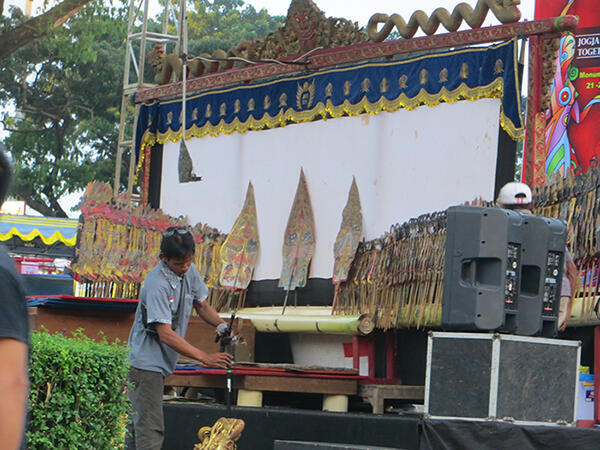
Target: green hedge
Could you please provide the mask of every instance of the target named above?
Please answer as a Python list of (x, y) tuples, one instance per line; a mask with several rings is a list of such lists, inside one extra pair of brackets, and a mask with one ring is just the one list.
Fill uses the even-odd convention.
[(31, 336), (31, 357), (29, 369), (30, 383), (30, 407), (27, 437), (29, 449), (107, 449), (123, 447), (128, 401), (125, 393), (128, 365), (125, 346), (105, 342), (98, 343), (77, 332), (72, 338), (61, 335), (35, 331)]

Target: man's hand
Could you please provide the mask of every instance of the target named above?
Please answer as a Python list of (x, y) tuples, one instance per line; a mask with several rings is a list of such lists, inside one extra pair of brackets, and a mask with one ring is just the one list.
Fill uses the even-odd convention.
[(558, 331), (561, 332), (565, 331), (566, 327), (567, 320), (565, 320), (562, 325), (558, 328)]
[(217, 335), (222, 336), (226, 336), (230, 334), (230, 332), (229, 325), (225, 322), (221, 322), (216, 328)]
[(204, 358), (202, 362), (204, 366), (212, 367), (216, 367), (227, 368), (232, 365), (233, 359), (231, 355), (227, 353), (215, 353), (213, 354), (207, 354), (205, 358)]
[(231, 365), (232, 361), (231, 355), (224, 353), (219, 353), (209, 354), (195, 347), (173, 331), (170, 324), (157, 323), (156, 328), (161, 342), (184, 356), (198, 360), (204, 365), (214, 367), (221, 367), (225, 368)]

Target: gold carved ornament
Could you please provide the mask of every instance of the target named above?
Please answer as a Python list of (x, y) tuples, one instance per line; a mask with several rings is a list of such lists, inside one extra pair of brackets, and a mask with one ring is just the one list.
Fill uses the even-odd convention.
[(311, 83), (305, 82), (302, 84), (298, 83), (296, 98), (296, 105), (298, 110), (310, 109), (314, 100), (315, 90), (315, 83), (314, 81)]
[(365, 93), (369, 92), (370, 88), (370, 82), (369, 78), (364, 78), (361, 84), (361, 90), (364, 94)]
[(504, 65), (502, 59), (497, 59), (497, 60), (494, 67), (494, 74), (498, 75), (503, 73), (504, 71)]
[(420, 84), (423, 85), (427, 83), (428, 79), (428, 72), (427, 70), (423, 68), (420, 73)]
[(244, 421), (240, 419), (222, 417), (218, 419), (212, 427), (206, 426), (199, 429), (198, 436), (200, 443), (194, 446), (194, 450), (233, 450), (237, 449), (236, 442), (240, 437), (245, 425)]
[(387, 78), (384, 77), (381, 82), (380, 85), (380, 91), (381, 93), (385, 93), (387, 92), (389, 88), (389, 84), (388, 83)]
[(398, 82), (399, 84), (399, 88), (401, 89), (405, 89), (407, 88), (407, 84), (408, 76), (404, 74), (400, 77)]
[(280, 108), (288, 106), (287, 105), (287, 95), (284, 91), (279, 98), (279, 106)]
[(331, 82), (330, 82), (326, 85), (325, 92), (325, 96), (328, 97), (332, 97), (333, 93), (333, 86)]
[(439, 80), (440, 83), (444, 83), (448, 81), (448, 72), (447, 68), (445, 68), (440, 71)]
[[(293, 0), (288, 10), (284, 25), (262, 39), (243, 42), (232, 47), (227, 51), (218, 48), (211, 54), (204, 53), (195, 58), (190, 56), (187, 63), (189, 73), (188, 79), (215, 72), (227, 70), (233, 67), (235, 63), (244, 65), (248, 64), (232, 58), (239, 58), (253, 60), (276, 59), (308, 52), (317, 48), (332, 48), (364, 42), (368, 40), (366, 33), (357, 24), (343, 18), (327, 18), (312, 0)], [(181, 81), (183, 64), (180, 57), (174, 54), (165, 54), (161, 44), (146, 55), (155, 72), (155, 83), (162, 84)]]
[(351, 83), (348, 79), (344, 84), (344, 96), (348, 96), (350, 95)]

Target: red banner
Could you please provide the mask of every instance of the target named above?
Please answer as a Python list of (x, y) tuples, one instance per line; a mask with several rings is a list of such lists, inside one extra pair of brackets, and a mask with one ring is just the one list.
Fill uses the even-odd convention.
[(536, 2), (535, 11), (535, 19), (560, 16), (566, 14), (580, 16), (579, 25), (574, 34), (566, 34), (562, 36), (556, 60), (556, 72), (551, 88), (551, 106), (546, 114), (545, 142), (546, 152), (545, 172), (547, 180), (557, 176), (565, 176), (568, 171), (583, 172), (600, 161), (600, 0), (545, 0)]

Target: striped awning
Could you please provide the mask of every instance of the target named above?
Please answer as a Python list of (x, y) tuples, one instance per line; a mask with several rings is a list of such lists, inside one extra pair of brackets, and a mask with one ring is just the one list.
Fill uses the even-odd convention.
[(0, 241), (6, 241), (14, 237), (17, 237), (24, 241), (31, 241), (38, 237), (45, 245), (51, 245), (60, 242), (68, 246), (75, 246), (77, 232), (78, 220), (71, 219), (39, 217), (4, 215), (0, 215)]

